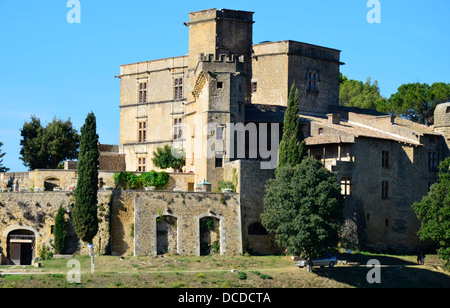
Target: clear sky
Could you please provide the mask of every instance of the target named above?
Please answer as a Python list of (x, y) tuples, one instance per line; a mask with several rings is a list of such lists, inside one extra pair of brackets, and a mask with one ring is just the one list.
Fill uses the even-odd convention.
[(382, 96), (389, 97), (401, 84), (413, 82), (429, 83), (440, 82), (450, 83), (450, 0), (381, 0), (381, 23), (369, 23), (366, 16), (373, 7), (367, 7), (368, 0), (267, 1), (263, 0), (196, 1), (110, 0), (81, 0), (81, 23), (68, 23), (67, 14), (71, 9), (66, 7), (68, 0), (0, 0), (0, 140), (4, 145), (1, 150), (5, 153), (3, 164), (14, 172), (27, 170), (19, 159), (20, 143), (20, 128), (35, 114), (45, 126), (55, 117), (65, 120), (69, 117), (78, 131), (83, 124), (86, 116), (91, 110), (96, 114), (100, 143), (119, 144), (119, 126), (120, 80), (113, 76), (120, 74), (118, 65), (188, 54), (188, 28), (182, 24), (188, 21), (188, 12), (214, 8), (222, 8), (253, 11), (255, 20), (253, 42), (291, 40), (320, 45), (341, 50), (341, 60), (346, 63), (340, 71), (350, 78), (364, 81), (369, 77), (378, 81)]

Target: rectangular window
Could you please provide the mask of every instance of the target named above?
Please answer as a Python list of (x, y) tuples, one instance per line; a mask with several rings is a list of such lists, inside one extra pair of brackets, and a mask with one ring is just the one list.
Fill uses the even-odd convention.
[(139, 103), (146, 103), (147, 101), (147, 84), (146, 82), (142, 82), (140, 83), (139, 84)]
[(389, 168), (389, 151), (382, 151), (382, 167), (385, 168)]
[(216, 152), (215, 157), (215, 168), (222, 168), (223, 166), (223, 154), (221, 153)]
[(388, 199), (389, 197), (389, 182), (387, 181), (382, 181), (382, 188), (381, 195), (382, 199)]
[(146, 170), (146, 158), (138, 158), (138, 171), (141, 172), (145, 172)]
[(252, 93), (256, 93), (257, 91), (257, 82), (252, 82), (251, 86), (252, 84)]
[(178, 78), (174, 80), (174, 98), (175, 100), (184, 98), (183, 97), (183, 78)]
[(341, 194), (345, 196), (350, 196), (351, 194), (351, 178), (341, 178)]
[(147, 130), (146, 125), (147, 122), (145, 121), (139, 121), (138, 124), (138, 141), (139, 143), (144, 142), (146, 142), (146, 134)]
[(438, 167), (438, 163), (437, 154), (436, 152), (429, 152), (428, 155), (428, 170), (431, 171), (437, 171)]
[(173, 139), (175, 140), (182, 137), (182, 118), (176, 118), (178, 119), (174, 119), (173, 126)]
[(307, 85), (307, 91), (312, 92), (318, 92), (319, 90), (319, 72), (316, 70), (308, 70), (306, 75)]
[(216, 126), (216, 140), (223, 140), (224, 127), (220, 125)]

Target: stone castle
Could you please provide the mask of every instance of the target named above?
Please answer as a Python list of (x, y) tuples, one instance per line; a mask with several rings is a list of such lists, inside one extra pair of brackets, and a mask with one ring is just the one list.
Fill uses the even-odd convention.
[[(434, 128), (373, 111), (339, 106), (339, 73), (341, 64), (339, 50), (293, 41), (252, 43), (253, 12), (210, 9), (189, 14), (189, 53), (184, 56), (120, 65), (120, 133), (119, 145), (100, 145), (99, 206), (100, 230), (94, 242), (97, 252), (118, 255), (157, 255), (167, 253), (198, 255), (214, 253), (225, 255), (280, 253), (280, 249), (261, 224), (265, 180), (273, 177), (278, 145), (290, 88), (293, 83), (299, 90), (299, 115), (309, 155), (323, 162), (326, 168), (336, 173), (345, 199), (345, 226), (342, 234), (347, 248), (410, 252), (422, 245), (416, 234), (420, 225), (410, 205), (421, 199), (436, 180), (438, 163), (449, 155), (450, 102), (436, 107)], [(43, 247), (51, 247), (54, 217), (60, 204), (66, 208), (68, 225), (67, 253), (85, 252), (86, 248), (76, 237), (69, 219), (77, 175), (75, 162), (66, 162), (64, 170), (36, 170), (28, 172), (0, 174), (4, 192), (0, 194), (0, 255), (3, 263), (30, 264)], [(151, 191), (114, 190), (113, 174), (120, 171), (145, 172), (156, 169), (151, 160), (153, 151), (166, 144), (183, 149), (187, 163), (182, 172), (170, 172), (170, 181), (165, 190)], [(233, 182), (235, 192), (213, 193), (221, 181)]]

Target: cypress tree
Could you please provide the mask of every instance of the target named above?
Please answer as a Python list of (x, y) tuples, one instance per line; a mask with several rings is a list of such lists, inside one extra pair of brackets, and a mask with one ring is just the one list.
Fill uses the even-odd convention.
[(72, 214), (74, 229), (79, 238), (85, 242), (91, 244), (93, 239), (98, 231), (97, 202), (98, 180), (99, 153), (98, 144), (98, 136), (96, 132), (96, 120), (95, 116), (91, 111), (86, 118), (85, 123), (81, 129), (81, 136), (78, 160), (78, 177), (77, 186), (74, 193), (75, 202)]
[(300, 127), (300, 119), (298, 114), (299, 110), (298, 94), (298, 90), (293, 83), (291, 87), (286, 111), (284, 119), (283, 134), (279, 149), (278, 168), (287, 165), (294, 166), (300, 164), (303, 159), (306, 155), (304, 137)]
[(56, 216), (55, 219), (54, 231), (55, 245), (55, 250), (56, 254), (62, 254), (64, 250), (65, 244), (66, 235), (65, 224), (65, 211), (62, 206), (60, 206)]

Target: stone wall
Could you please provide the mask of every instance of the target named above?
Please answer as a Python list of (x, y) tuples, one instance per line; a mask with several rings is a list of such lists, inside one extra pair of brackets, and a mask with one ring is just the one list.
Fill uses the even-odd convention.
[[(54, 251), (52, 245), (54, 238), (52, 231), (56, 214), (61, 205), (66, 211), (66, 228), (67, 232), (66, 245), (64, 253), (71, 254), (79, 253), (85, 255), (88, 251), (87, 246), (79, 240), (75, 233), (70, 219), (70, 215), (73, 205), (73, 194), (69, 192), (29, 192), (27, 193), (0, 193), (0, 252), (2, 264), (6, 262), (6, 258), (8, 254), (8, 236), (12, 231), (23, 230), (31, 231), (35, 237), (35, 242), (33, 252), (33, 257), (39, 257), (39, 253), (43, 246), (47, 247), (50, 251)], [(110, 247), (110, 234), (109, 230), (110, 218), (110, 210), (111, 192), (98, 192), (98, 205), (99, 231), (93, 242), (96, 252), (102, 254), (109, 253)]]
[[(149, 192), (115, 191), (113, 196), (112, 247), (113, 255), (134, 255), (138, 256), (158, 254), (158, 239), (162, 239), (170, 244), (171, 249), (166, 251), (186, 255), (200, 255), (201, 238), (200, 233), (200, 219), (207, 217), (219, 219), (219, 227), (220, 255), (236, 255), (242, 253), (241, 229), (239, 195), (235, 194), (205, 193), (175, 192)], [(170, 231), (166, 229), (168, 237), (164, 239), (164, 230), (158, 229), (158, 222), (169, 221), (173, 224)], [(165, 252), (160, 250), (159, 253)]]

